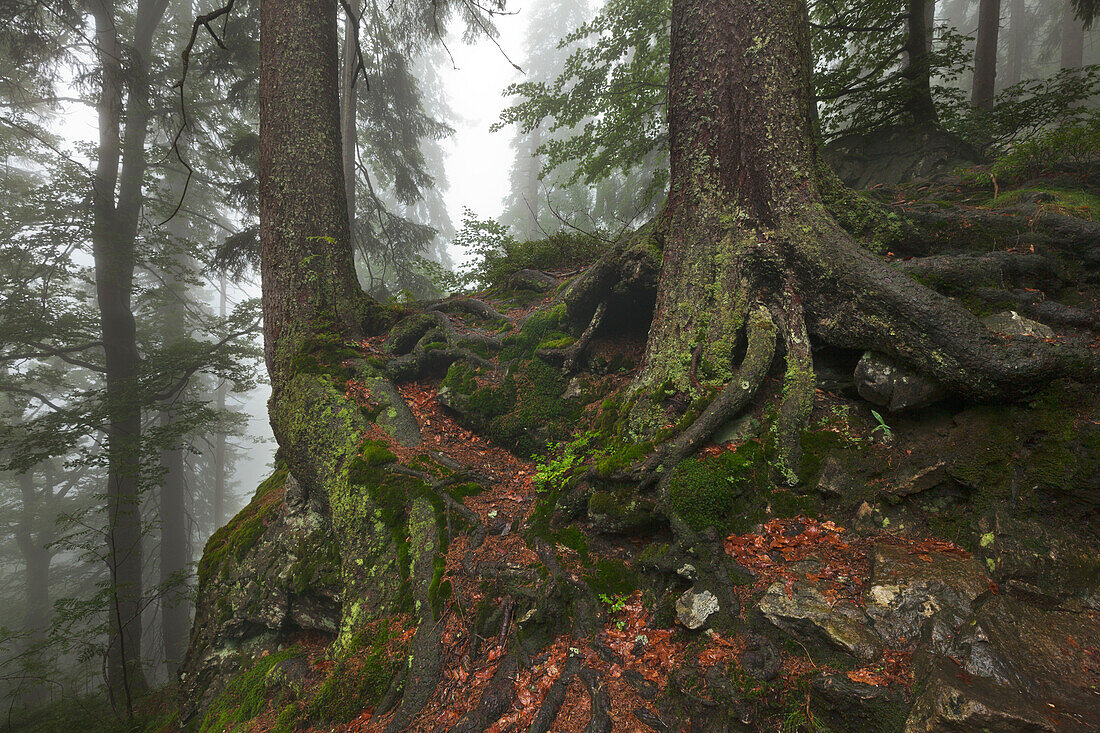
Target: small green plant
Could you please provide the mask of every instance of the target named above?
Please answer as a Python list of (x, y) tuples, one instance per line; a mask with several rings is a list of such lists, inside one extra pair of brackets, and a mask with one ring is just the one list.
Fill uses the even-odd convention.
[[(628, 597), (621, 594), (612, 594), (600, 593), (597, 598), (607, 607), (610, 614), (614, 615), (625, 609)], [(620, 630), (624, 629), (626, 624), (624, 620), (615, 620), (615, 624)]]
[(880, 413), (874, 410), (871, 410), (871, 415), (873, 416), (877, 423), (872, 429), (872, 436), (877, 432), (881, 431), (884, 439), (887, 443), (893, 440), (893, 432)]
[(588, 431), (570, 442), (566, 443), (547, 443), (547, 455), (557, 455), (557, 457), (548, 459), (545, 463), (539, 462), (536, 467), (536, 472), (533, 479), (539, 492), (562, 487), (567, 479), (571, 476), (573, 471), (582, 464), (589, 451), (587, 450), (592, 442), (600, 434), (595, 431)]

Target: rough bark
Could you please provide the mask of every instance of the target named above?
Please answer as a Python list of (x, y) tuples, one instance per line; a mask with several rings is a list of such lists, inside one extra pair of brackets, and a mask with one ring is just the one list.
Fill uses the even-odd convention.
[(974, 64), (974, 72), (971, 102), (974, 106), (987, 109), (992, 108), (995, 89), (998, 41), (1000, 21), (1000, 0), (981, 0), (980, 4)]
[[(217, 529), (225, 524), (226, 518), (225, 513), (227, 478), (227, 437), (224, 429), (219, 427), (214, 436), (213, 464), (214, 478), (214, 489), (212, 513), (213, 529)], [(228, 389), (226, 382), (222, 379), (215, 390), (215, 409), (219, 415), (224, 415), (226, 407), (226, 400)], [(227, 311), (227, 282), (224, 274), (219, 281), (219, 317), (224, 319)]]

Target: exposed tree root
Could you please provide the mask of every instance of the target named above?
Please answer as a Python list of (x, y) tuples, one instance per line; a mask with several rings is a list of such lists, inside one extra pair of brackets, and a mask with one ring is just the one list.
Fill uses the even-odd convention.
[(1048, 325), (1100, 330), (1100, 322), (1095, 314), (1090, 311), (1045, 299), (1044, 293), (1036, 290), (1009, 290), (993, 288), (977, 288), (969, 292), (974, 296), (988, 303), (1001, 307), (1005, 304), (1011, 304), (1015, 310), (1026, 316), (1037, 320)]
[(610, 716), (610, 698), (602, 677), (598, 671), (589, 667), (585, 667), (578, 673), (587, 690), (591, 702), (590, 709), (590, 720), (584, 730), (585, 733), (610, 733), (612, 729), (612, 724)]
[(938, 289), (945, 287), (957, 290), (965, 290), (982, 285), (996, 287), (1018, 287), (1022, 286), (1041, 287), (1064, 282), (1067, 274), (1054, 258), (1030, 253), (991, 252), (980, 254), (940, 255), (902, 260), (892, 264), (895, 268)]
[(428, 310), (450, 313), (455, 311), (467, 313), (489, 321), (501, 323), (508, 323), (509, 319), (486, 302), (472, 297), (465, 297), (445, 300), (428, 306)]
[(499, 339), (481, 334), (459, 334), (447, 314), (435, 310), (411, 316), (398, 323), (384, 344), (384, 348), (398, 356), (387, 362), (386, 369), (393, 380), (401, 382), (415, 380), (427, 375), (443, 373), (455, 361), (464, 360), (474, 365), (489, 369), (495, 368), (491, 362), (474, 352), (471, 348), (495, 351), (503, 346)]
[(513, 677), (520, 667), (520, 661), (516, 653), (508, 653), (502, 659), (487, 688), (482, 695), (476, 708), (463, 716), (451, 730), (451, 733), (481, 733), (505, 714), (512, 706), (515, 696)]
[(560, 349), (540, 349), (535, 353), (541, 358), (548, 361), (561, 361), (563, 373), (571, 374), (577, 371), (585, 354), (593, 339), (602, 325), (608, 309), (607, 300), (603, 300), (598, 305), (587, 326), (580, 336), (570, 346)]
[(570, 653), (563, 668), (561, 675), (550, 688), (527, 733), (549, 733), (556, 718), (565, 700), (570, 685), (579, 672), (583, 658), (580, 654)]

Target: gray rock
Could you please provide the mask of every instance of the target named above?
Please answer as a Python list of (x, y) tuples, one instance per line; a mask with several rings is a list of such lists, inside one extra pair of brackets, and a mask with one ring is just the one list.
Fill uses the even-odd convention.
[(863, 731), (887, 732), (896, 730), (908, 707), (905, 691), (896, 687), (879, 686), (852, 681), (843, 672), (821, 672), (811, 680), (811, 703), (816, 717), (828, 725), (828, 730)]
[(877, 184), (893, 185), (938, 174), (950, 173), (960, 166), (970, 165), (981, 160), (980, 152), (959, 138), (935, 126), (894, 125), (884, 127), (867, 134), (851, 134), (842, 136), (826, 145), (824, 152), (827, 161), (847, 185), (854, 188), (867, 188)]
[(1022, 336), (1038, 338), (1053, 338), (1055, 334), (1054, 330), (1044, 324), (1024, 317), (1012, 310), (988, 316), (982, 319), (982, 323), (992, 331), (1011, 336)]
[(978, 679), (967, 679), (946, 669), (938, 669), (932, 677), (926, 681), (907, 718), (903, 733), (941, 733), (959, 731), (981, 731), (985, 733), (1038, 733), (1058, 730), (1025, 696)]
[(706, 624), (708, 618), (719, 611), (719, 603), (717, 597), (708, 590), (696, 592), (694, 588), (686, 591), (676, 600), (677, 620), (688, 629), (695, 630), (700, 628)]
[(507, 282), (509, 288), (516, 290), (530, 290), (538, 292), (547, 292), (556, 288), (558, 284), (557, 279), (547, 273), (530, 269), (524, 269), (516, 272), (509, 276)]
[(967, 615), (975, 598), (989, 587), (989, 580), (977, 560), (939, 553), (922, 556), (910, 554), (906, 549), (890, 545), (876, 545), (872, 551), (872, 572), (870, 584), (864, 595), (866, 613), (873, 621), (875, 631), (892, 645), (915, 644), (920, 637), (921, 627), (927, 619), (946, 609), (963, 616)]
[(881, 639), (869, 628), (869, 621), (862, 611), (851, 604), (841, 603), (831, 607), (824, 595), (813, 586), (803, 582), (795, 582), (788, 596), (785, 581), (777, 581), (768, 587), (757, 606), (760, 612), (773, 624), (790, 635), (824, 642), (835, 648), (865, 660), (875, 659), (881, 654), (883, 647)]
[(873, 352), (866, 352), (857, 365), (854, 374), (857, 392), (864, 399), (873, 404), (885, 407), (894, 412), (927, 406), (936, 402), (943, 398), (945, 394), (942, 388), (933, 381), (897, 365), (886, 356)]

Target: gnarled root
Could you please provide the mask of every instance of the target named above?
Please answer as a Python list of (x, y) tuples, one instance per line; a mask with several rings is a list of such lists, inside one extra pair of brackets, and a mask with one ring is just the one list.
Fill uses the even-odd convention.
[(471, 346), (495, 351), (503, 347), (500, 339), (480, 334), (460, 334), (446, 314), (436, 310), (410, 316), (397, 324), (384, 344), (384, 348), (398, 356), (387, 363), (386, 368), (393, 381), (412, 381), (429, 374), (441, 373), (456, 361), (463, 360), (481, 367), (493, 369), (492, 363), (472, 351)]

